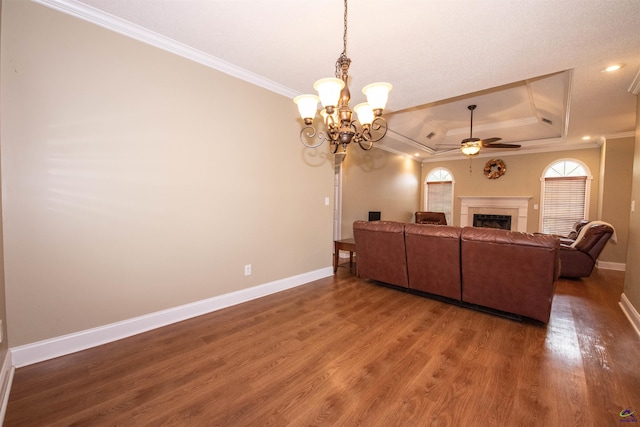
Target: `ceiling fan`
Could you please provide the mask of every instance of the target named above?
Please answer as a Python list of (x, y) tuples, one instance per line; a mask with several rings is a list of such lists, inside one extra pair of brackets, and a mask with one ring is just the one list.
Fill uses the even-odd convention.
[(502, 139), (495, 137), (486, 139), (474, 138), (473, 135), (473, 112), (477, 106), (475, 105), (469, 105), (467, 108), (471, 111), (470, 132), (470, 137), (462, 140), (460, 147), (462, 153), (468, 156), (472, 156), (476, 154), (480, 151), (480, 148), (519, 148), (522, 146), (516, 144), (496, 143)]

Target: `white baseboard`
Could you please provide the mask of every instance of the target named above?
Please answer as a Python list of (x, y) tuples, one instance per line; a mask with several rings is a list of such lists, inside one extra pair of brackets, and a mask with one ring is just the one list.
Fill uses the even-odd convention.
[(6, 351), (5, 358), (1, 368), (0, 369), (0, 397), (1, 401), (0, 412), (0, 426), (3, 425), (7, 407), (14, 373), (15, 369), (12, 365), (11, 351)]
[(599, 259), (596, 263), (596, 267), (603, 269), (619, 271), (626, 271), (626, 264), (624, 263), (609, 262), (603, 261), (599, 261)]
[(629, 301), (624, 293), (623, 293), (619, 304), (622, 310), (634, 328), (635, 331), (640, 338), (640, 315), (633, 305)]
[(78, 332), (17, 347), (10, 349), (13, 366), (20, 367), (36, 363), (101, 345), (188, 319), (295, 287), (323, 278), (334, 275), (332, 267), (322, 269), (287, 278), (184, 305), (126, 320)]

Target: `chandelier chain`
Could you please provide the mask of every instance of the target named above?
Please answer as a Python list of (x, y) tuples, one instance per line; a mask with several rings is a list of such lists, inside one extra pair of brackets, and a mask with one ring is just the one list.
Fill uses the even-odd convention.
[(351, 60), (347, 56), (347, 32), (348, 28), (347, 23), (347, 15), (348, 9), (347, 4), (347, 0), (344, 0), (344, 15), (343, 26), (344, 30), (343, 37), (343, 50), (336, 62), (336, 66), (335, 77), (343, 79), (346, 83), (346, 78), (350, 64)]
[(347, 4), (347, 0), (345, 0), (344, 3), (344, 24), (343, 45), (343, 52), (342, 52), (346, 57), (347, 47), (347, 8), (348, 8)]

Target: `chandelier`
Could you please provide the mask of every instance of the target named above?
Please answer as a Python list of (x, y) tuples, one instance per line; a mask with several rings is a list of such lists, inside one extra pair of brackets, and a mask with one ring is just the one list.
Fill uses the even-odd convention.
[[(300, 134), (300, 140), (306, 147), (313, 148), (320, 146), (326, 139), (330, 142), (332, 153), (336, 154), (341, 145), (345, 155), (347, 146), (352, 142), (356, 143), (364, 150), (370, 150), (374, 143), (383, 138), (388, 130), (386, 121), (382, 116), (382, 112), (386, 105), (392, 85), (384, 82), (373, 83), (364, 87), (362, 91), (367, 96), (367, 102), (356, 105), (352, 111), (349, 105), (350, 97), (348, 72), (351, 61), (347, 56), (347, 0), (344, 0), (344, 23), (343, 50), (335, 64), (335, 78), (323, 78), (314, 83), (314, 89), (318, 92), (318, 96), (307, 94), (298, 96), (294, 99), (305, 125)], [(323, 118), (325, 132), (317, 132), (313, 125), (319, 101), (323, 108), (320, 113)], [(353, 115), (354, 111), (357, 116), (357, 121)]]

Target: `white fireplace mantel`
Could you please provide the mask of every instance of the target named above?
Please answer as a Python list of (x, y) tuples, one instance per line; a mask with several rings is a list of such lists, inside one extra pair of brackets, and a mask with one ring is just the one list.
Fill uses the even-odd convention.
[(461, 200), (460, 227), (472, 225), (473, 213), (512, 215), (512, 230), (527, 232), (527, 217), (529, 200), (533, 197), (527, 196), (458, 196)]

